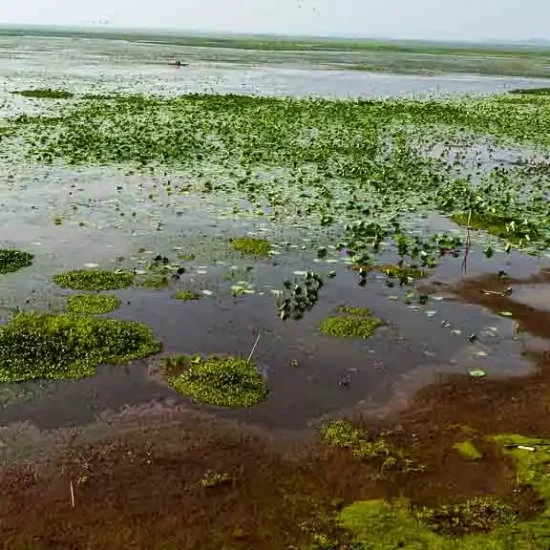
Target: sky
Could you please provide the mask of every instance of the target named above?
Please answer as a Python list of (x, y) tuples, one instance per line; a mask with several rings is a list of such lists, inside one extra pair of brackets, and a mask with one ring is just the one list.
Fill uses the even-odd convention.
[(484, 40), (517, 40), (539, 38), (550, 39), (550, 0), (153, 0), (0, 0), (0, 24), (94, 24), (107, 21), (113, 26), (132, 27), (155, 27), (199, 31), (320, 35), (335, 35), (413, 39)]

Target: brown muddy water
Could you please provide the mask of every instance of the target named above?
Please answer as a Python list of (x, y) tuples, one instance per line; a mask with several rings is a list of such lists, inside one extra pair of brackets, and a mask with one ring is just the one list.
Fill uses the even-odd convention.
[[(240, 411), (194, 404), (167, 386), (158, 376), (159, 356), (124, 367), (102, 366), (94, 377), (74, 381), (13, 384), (0, 387), (0, 549), (287, 549), (306, 548), (319, 532), (343, 539), (338, 549), (352, 548), (333, 520), (334, 512), (359, 499), (405, 497), (427, 506), (489, 495), (514, 504), (525, 519), (538, 514), (542, 506), (533, 490), (518, 483), (515, 466), (486, 436), (504, 432), (550, 438), (550, 357), (549, 260), (514, 252), (507, 255), (498, 250), (489, 261), (477, 246), (471, 250), (465, 275), (460, 259), (444, 258), (421, 284), (429, 298), (427, 305), (406, 304), (409, 287), (388, 287), (386, 277), (373, 270), (362, 288), (345, 255), (332, 248), (343, 227), (314, 233), (297, 215), (293, 223), (279, 224), (242, 199), (197, 193), (167, 195), (168, 178), (189, 179), (190, 174), (134, 173), (129, 169), (17, 166), (0, 162), (0, 243), (27, 250), (37, 256), (32, 267), (0, 278), (0, 312), (4, 323), (16, 308), (63, 310), (69, 293), (54, 286), (50, 278), (59, 271), (90, 266), (144, 270), (158, 253), (186, 269), (184, 274), (166, 288), (115, 291), (123, 306), (108, 316), (145, 322), (163, 343), (163, 354), (249, 354), (260, 335), (254, 358), (271, 390), (265, 403)], [(221, 91), (249, 91), (248, 84), (267, 94), (342, 95), (342, 89), (364, 95), (372, 85), (376, 96), (425, 90), (424, 80), (402, 77), (338, 74), (283, 68), (200, 68), (195, 71), (218, 74)], [(31, 69), (29, 75), (22, 74), (15, 59), (0, 68), (1, 89), (63, 83), (85, 87), (103, 74), (102, 90), (131, 89), (147, 80), (141, 68), (95, 63), (77, 67), (39, 66), (44, 52), (35, 45), (20, 54)], [(314, 429), (325, 421), (346, 416), (400, 446), (422, 468), (382, 475), (374, 465), (320, 444)], [(340, 305), (367, 307), (387, 323), (369, 340), (339, 340), (320, 334), (318, 325)], [(280, 321), (274, 293), (309, 269), (326, 277), (318, 303), (299, 321)], [(267, 238), (274, 246), (269, 259), (254, 260), (232, 252), (229, 239), (245, 234)], [(156, 92), (176, 93), (203, 84), (195, 73), (180, 72), (193, 82), (184, 84), (166, 69)], [(446, 219), (433, 215), (410, 221), (422, 236), (442, 229), (465, 232)], [(484, 456), (480, 461), (468, 462), (453, 449), (466, 431)], [(171, 298), (181, 288), (203, 294), (198, 302), (182, 303)], [(469, 91), (496, 91), (503, 82), (480, 78)], [(200, 484), (208, 472), (226, 474), (227, 480), (211, 489)], [(34, 108), (33, 103), (11, 98), (7, 113)], [(319, 260), (312, 251), (327, 245), (328, 257)], [(66, 46), (77, 61), (84, 45)], [(178, 261), (180, 252), (195, 254), (194, 260)], [(232, 296), (236, 284), (251, 293)], [(457, 79), (449, 78), (444, 85), (455, 91)], [(67, 53), (54, 43), (47, 43), (61, 56)], [(470, 372), (483, 371), (484, 378), (471, 377)]]

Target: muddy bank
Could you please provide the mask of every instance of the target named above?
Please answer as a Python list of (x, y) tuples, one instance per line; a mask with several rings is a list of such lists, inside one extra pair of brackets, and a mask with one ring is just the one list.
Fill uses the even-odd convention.
[[(526, 350), (525, 356), (535, 367), (528, 376), (475, 378), (465, 375), (449, 375), (417, 392), (407, 408), (383, 418), (356, 416), (354, 421), (375, 441), (382, 438), (407, 458), (407, 467), (385, 469), (375, 460), (360, 460), (345, 448), (334, 448), (322, 443), (316, 432), (272, 432), (178, 406), (127, 410), (124, 414), (104, 416), (102, 421), (83, 429), (42, 432), (19, 427), (18, 438), (7, 428), (2, 433), (4, 459), (12, 459), (1, 471), (0, 487), (4, 496), (0, 505), (2, 548), (90, 548), (97, 549), (152, 548), (240, 549), (323, 548), (316, 543), (324, 538), (338, 541), (338, 548), (352, 548), (349, 534), (341, 530), (335, 518), (341, 509), (357, 500), (408, 498), (416, 507), (461, 503), (477, 497), (490, 497), (514, 508), (521, 521), (538, 517), (545, 505), (533, 488), (519, 481), (516, 465), (490, 437), (505, 432), (535, 437), (550, 437), (548, 418), (550, 393), (550, 353)], [(515, 301), (510, 286), (547, 284), (548, 272), (544, 271), (526, 280), (483, 276), (446, 289), (460, 299), (498, 311), (510, 311), (520, 328), (548, 342), (550, 326), (547, 312)], [(475, 448), (474, 459), (456, 448), (466, 442)], [(37, 457), (37, 449), (42, 449), (42, 459), (13, 461), (19, 448), (20, 456)]]

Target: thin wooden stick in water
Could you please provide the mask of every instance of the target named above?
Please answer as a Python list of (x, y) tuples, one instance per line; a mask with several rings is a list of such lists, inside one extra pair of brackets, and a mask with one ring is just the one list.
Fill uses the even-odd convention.
[(75, 500), (73, 484), (72, 479), (70, 482), (70, 488), (71, 506), (73, 508), (75, 508)]
[(470, 251), (471, 245), (470, 226), (471, 222), (472, 210), (470, 209), (468, 218), (466, 238), (465, 248), (465, 252), (463, 261), (462, 266), (463, 273), (466, 274), (467, 270), (467, 266), (468, 256)]
[(250, 354), (247, 360), (247, 362), (250, 362), (257, 346), (260, 339), (261, 334), (258, 334), (258, 336)]

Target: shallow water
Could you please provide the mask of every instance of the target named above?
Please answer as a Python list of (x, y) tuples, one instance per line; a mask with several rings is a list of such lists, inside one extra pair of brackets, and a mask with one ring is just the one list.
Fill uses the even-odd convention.
[[(0, 100), (11, 99), (15, 111), (24, 106), (26, 101), (22, 99), (13, 100), (7, 92), (13, 90), (47, 86), (57, 88), (67, 86), (77, 92), (116, 92), (173, 95), (195, 92), (204, 93), (225, 93), (308, 97), (317, 96), (342, 98), (355, 97), (386, 97), (476, 93), (487, 94), (518, 88), (546, 86), (550, 80), (469, 75), (424, 76), (371, 73), (360, 71), (326, 70), (307, 54), (294, 52), (249, 52), (210, 48), (197, 48), (93, 39), (22, 37), (0, 37)], [(169, 66), (174, 59), (185, 60), (190, 65), (179, 69)], [(338, 59), (352, 54), (338, 53)]]
[[(218, 414), (274, 428), (302, 428), (324, 416), (351, 409), (376, 410), (394, 398), (432, 380), (435, 374), (482, 369), (491, 376), (523, 375), (534, 367), (523, 355), (524, 341), (516, 334), (515, 323), (471, 305), (457, 303), (443, 291), (423, 306), (405, 304), (408, 288), (388, 288), (385, 277), (373, 271), (365, 288), (360, 287), (344, 256), (329, 248), (329, 258), (318, 261), (311, 252), (318, 244), (331, 244), (341, 229), (312, 231), (307, 220), (296, 219), (282, 224), (260, 215), (242, 197), (190, 192), (168, 196), (165, 186), (169, 178), (182, 185), (195, 184), (190, 173), (135, 173), (128, 169), (43, 167), (32, 164), (14, 166), (8, 161), (0, 165), (1, 244), (22, 248), (37, 255), (32, 267), (0, 279), (0, 293), (4, 319), (13, 308), (63, 309), (67, 293), (53, 286), (50, 277), (61, 270), (82, 268), (91, 263), (107, 268), (144, 269), (156, 254), (166, 255), (173, 263), (185, 265), (187, 272), (167, 289), (138, 289), (116, 292), (125, 305), (111, 316), (146, 322), (164, 343), (164, 353), (220, 353), (248, 355), (257, 336), (261, 335), (254, 359), (267, 378), (271, 394), (266, 402), (246, 411), (213, 410)], [(305, 63), (249, 65), (211, 62), (215, 52), (185, 48), (88, 40), (0, 38), (0, 101), (8, 101), (0, 115), (56, 109), (58, 102), (38, 102), (9, 94), (10, 90), (35, 87), (67, 88), (77, 92), (110, 91), (175, 95), (193, 91), (304, 96), (394, 96), (439, 93), (487, 93), (538, 84), (529, 80), (467, 76), (424, 77), (321, 70)], [(156, 401), (187, 402), (152, 375), (154, 360), (125, 367), (101, 367), (95, 377), (79, 381), (9, 386), (0, 397), (2, 424), (26, 420), (44, 429), (90, 423), (103, 412)], [(313, 270), (325, 276), (334, 268), (337, 277), (327, 281), (318, 304), (300, 322), (279, 320), (274, 292), (297, 271)], [(321, 321), (340, 305), (366, 306), (388, 324), (367, 342), (327, 338), (316, 331)], [(519, 279), (534, 273), (548, 262), (515, 252), (487, 260), (479, 248), (472, 249), (468, 264), (468, 277), (502, 269)], [(246, 234), (264, 236), (274, 244), (274, 255), (268, 260), (255, 261), (230, 251), (229, 238)], [(409, 221), (419, 235), (445, 230), (464, 232), (449, 220), (435, 214)], [(459, 259), (444, 259), (426, 283), (451, 283), (464, 276)], [(183, 303), (170, 299), (175, 290), (183, 288), (212, 292), (195, 303)], [(515, 162), (515, 153), (506, 152), (497, 159), (481, 150), (471, 154), (488, 169), (501, 162)], [(231, 297), (231, 286), (245, 279), (255, 294)], [(166, 65), (174, 57), (190, 58), (190, 66), (177, 70)], [(179, 251), (196, 253), (196, 261), (178, 262)], [(519, 290), (518, 300), (526, 299), (527, 290)]]

